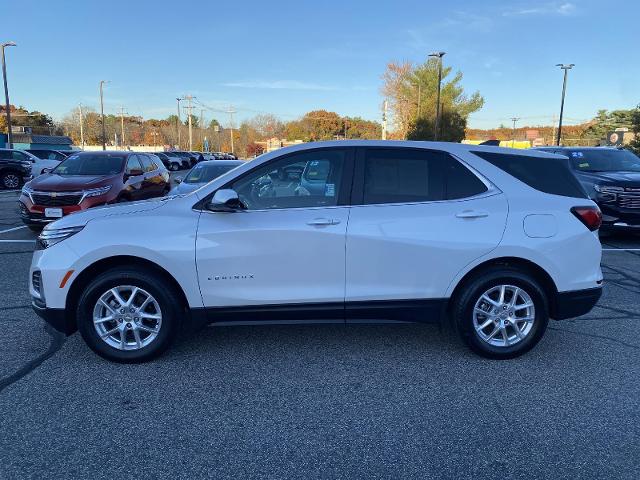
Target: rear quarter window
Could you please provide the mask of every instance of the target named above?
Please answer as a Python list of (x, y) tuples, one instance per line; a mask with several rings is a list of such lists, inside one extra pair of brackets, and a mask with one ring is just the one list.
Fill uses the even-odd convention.
[(588, 198), (587, 194), (569, 167), (568, 159), (552, 158), (490, 152), (482, 152), (474, 151), (473, 153), (531, 187), (545, 193), (574, 198)]

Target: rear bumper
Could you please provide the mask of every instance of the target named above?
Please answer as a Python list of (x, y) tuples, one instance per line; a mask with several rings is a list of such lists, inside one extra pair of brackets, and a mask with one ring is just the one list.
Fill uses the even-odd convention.
[(551, 311), (551, 319), (560, 320), (572, 318), (587, 314), (596, 305), (602, 294), (602, 287), (596, 287), (596, 288), (558, 293)]
[(34, 300), (32, 303), (33, 310), (47, 323), (56, 330), (67, 335), (73, 334), (77, 329), (74, 323), (68, 320), (65, 309), (48, 308), (38, 305), (38, 302)]

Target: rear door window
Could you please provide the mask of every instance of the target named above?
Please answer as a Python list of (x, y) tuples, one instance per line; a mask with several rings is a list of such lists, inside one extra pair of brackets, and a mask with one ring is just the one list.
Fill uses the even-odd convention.
[(482, 152), (474, 151), (473, 153), (531, 187), (542, 192), (561, 196), (577, 198), (588, 198), (587, 194), (569, 167), (568, 159), (541, 157), (489, 152)]
[[(485, 184), (472, 172), (457, 160), (444, 152), (421, 149), (397, 148), (371, 148), (365, 150), (364, 156), (359, 167), (359, 178), (363, 178), (362, 191), (362, 204), (408, 203), (450, 200), (472, 197), (487, 191)], [(360, 195), (356, 194), (355, 202), (359, 200)]]
[(148, 172), (154, 171), (154, 167), (152, 163), (150, 158), (146, 155), (138, 155), (138, 157), (141, 161), (143, 167), (143, 171)]
[(143, 170), (137, 155), (130, 155), (127, 161), (126, 168), (126, 174), (130, 174), (134, 171), (138, 171)]

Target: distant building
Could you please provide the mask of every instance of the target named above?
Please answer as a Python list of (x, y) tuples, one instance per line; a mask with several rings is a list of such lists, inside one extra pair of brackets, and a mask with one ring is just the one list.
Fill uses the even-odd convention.
[(302, 143), (304, 142), (301, 140), (297, 140), (291, 141), (284, 139), (272, 138), (265, 141), (259, 141), (255, 142), (255, 143), (264, 147), (264, 152), (266, 153), (285, 147)]
[[(28, 133), (12, 133), (13, 148), (22, 150), (29, 149), (38, 149), (67, 150), (73, 150), (73, 142), (69, 136), (62, 136), (39, 135)], [(6, 148), (8, 139), (6, 134), (0, 134), (0, 147)]]

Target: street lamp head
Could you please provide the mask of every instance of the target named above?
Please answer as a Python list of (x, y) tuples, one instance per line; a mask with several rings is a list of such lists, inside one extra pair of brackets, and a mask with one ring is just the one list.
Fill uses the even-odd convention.
[(555, 65), (561, 68), (561, 69), (568, 70), (572, 69), (575, 65), (576, 64), (557, 64)]
[(446, 53), (447, 52), (440, 51), (438, 52), (434, 52), (429, 54), (428, 56), (431, 57), (435, 57), (442, 58)]
[(17, 44), (15, 42), (11, 41), (3, 43), (0, 45), (3, 49), (4, 47), (17, 46)]

